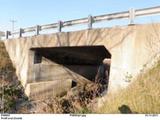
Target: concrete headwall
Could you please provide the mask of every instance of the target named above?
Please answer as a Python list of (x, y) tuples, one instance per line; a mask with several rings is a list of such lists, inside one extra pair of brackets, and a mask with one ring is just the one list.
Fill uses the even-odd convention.
[[(23, 86), (27, 86), (27, 84), (37, 82), (41, 79), (37, 80), (33, 73), (35, 69), (33, 66), (35, 66), (33, 60), (34, 62), (34, 52), (30, 50), (30, 48), (39, 47), (47, 47), (70, 46), (85, 46), (104, 45), (110, 52), (112, 56), (111, 59), (110, 77), (109, 82), (109, 91), (111, 92), (117, 90), (126, 86), (130, 83), (127, 76), (135, 76), (142, 69), (144, 65), (148, 63), (152, 60), (154, 56), (160, 52), (160, 35), (157, 33), (160, 33), (160, 24), (148, 24), (146, 25), (137, 25), (120, 27), (106, 28), (99, 29), (85, 30), (73, 32), (67, 32), (57, 33), (46, 35), (41, 35), (29, 37), (25, 37), (6, 40), (4, 41), (7, 49), (12, 61), (16, 68), (17, 74), (23, 85)], [(57, 65), (62, 69), (60, 72), (64, 70), (61, 65)], [(44, 77), (46, 81), (51, 78)], [(42, 72), (40, 76), (45, 76)], [(61, 74), (57, 71), (57, 75)], [(56, 69), (53, 66), (52, 69)], [(50, 65), (51, 63), (47, 63)]]

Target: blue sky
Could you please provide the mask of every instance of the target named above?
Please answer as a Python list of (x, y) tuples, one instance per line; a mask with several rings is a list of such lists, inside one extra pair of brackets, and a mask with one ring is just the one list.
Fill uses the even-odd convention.
[[(31, 26), (57, 22), (59, 20), (67, 20), (79, 18), (83, 17), (87, 17), (90, 14), (94, 16), (94, 15), (98, 15), (115, 12), (128, 10), (130, 8), (142, 8), (155, 6), (159, 6), (160, 4), (160, 0), (0, 0), (0, 30), (11, 30), (11, 24), (10, 20), (15, 19), (18, 21), (15, 24), (15, 29)], [(160, 17), (158, 16), (156, 17), (152, 17), (140, 19), (137, 19), (136, 23), (137, 22), (141, 23), (149, 21), (160, 21)], [(117, 21), (116, 24), (124, 23), (123, 22), (123, 21)], [(109, 23), (112, 24), (114, 23)]]

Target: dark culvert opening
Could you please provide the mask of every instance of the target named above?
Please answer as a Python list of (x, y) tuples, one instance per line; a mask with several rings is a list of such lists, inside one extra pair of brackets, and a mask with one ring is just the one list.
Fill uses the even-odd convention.
[[(35, 48), (31, 48), (35, 53), (34, 63), (36, 64), (42, 62), (42, 57), (44, 57), (52, 61), (62, 65), (68, 68), (72, 71), (75, 72), (91, 81), (96, 82), (96, 80), (101, 79), (106, 79), (103, 77), (106, 77), (106, 70), (108, 75), (107, 76), (109, 80), (110, 63), (111, 55), (109, 51), (103, 46), (73, 46), (71, 47), (51, 47)], [(72, 84), (72, 86), (76, 86), (75, 80)], [(101, 84), (106, 84), (103, 80), (99, 82), (103, 83)]]

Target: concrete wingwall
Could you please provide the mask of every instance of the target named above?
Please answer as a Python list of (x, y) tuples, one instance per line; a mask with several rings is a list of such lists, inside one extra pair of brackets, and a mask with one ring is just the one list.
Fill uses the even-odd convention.
[[(32, 83), (39, 82), (35, 79), (34, 74), (35, 69), (40, 69), (34, 67), (34, 53), (29, 49), (36, 47), (47, 47), (70, 46), (85, 46), (104, 45), (107, 50), (109, 50), (112, 56), (111, 59), (111, 63), (109, 83), (109, 91), (111, 92), (127, 86), (131, 82), (128, 80), (128, 76), (135, 76), (142, 69), (144, 65), (148, 63), (152, 60), (154, 56), (160, 52), (160, 35), (157, 33), (160, 33), (160, 24), (149, 24), (145, 25), (136, 25), (120, 27), (106, 28), (87, 30), (78, 31), (72, 32), (64, 32), (45, 35), (41, 35), (29, 37), (25, 37), (6, 40), (4, 41), (7, 50), (13, 63), (17, 70), (17, 74), (23, 85), (23, 86), (27, 86), (27, 84)], [(64, 69), (62, 65), (58, 65), (50, 62), (46, 64), (52, 64), (54, 70), (54, 65), (59, 68), (63, 70)], [(42, 65), (47, 63), (43, 62)], [(47, 79), (55, 78), (53, 77)]]

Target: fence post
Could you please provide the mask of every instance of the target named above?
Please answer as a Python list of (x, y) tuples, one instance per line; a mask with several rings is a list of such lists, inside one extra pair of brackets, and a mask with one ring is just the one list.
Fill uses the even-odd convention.
[(36, 35), (39, 35), (40, 29), (41, 31), (41, 26), (37, 25), (36, 28)]
[(10, 31), (6, 31), (6, 35), (5, 33), (6, 37), (7, 40), (9, 37), (9, 35), (11, 35), (11, 32)]
[(63, 23), (62, 21), (58, 21), (58, 32), (61, 32), (62, 31)]
[(135, 14), (135, 9), (131, 8), (129, 11), (129, 24), (134, 24)]
[(19, 30), (19, 37), (22, 37), (22, 35), (24, 31), (21, 27)]
[(88, 28), (91, 29), (92, 29), (92, 25), (94, 21), (92, 16), (90, 14), (88, 17)]

